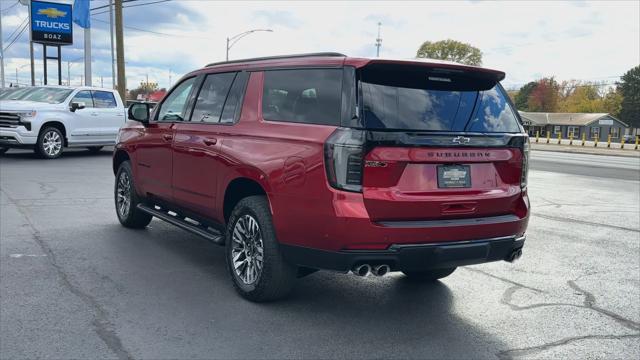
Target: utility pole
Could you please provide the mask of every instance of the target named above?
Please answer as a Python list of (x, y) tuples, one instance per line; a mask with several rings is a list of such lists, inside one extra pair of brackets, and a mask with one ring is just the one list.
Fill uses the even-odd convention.
[(70, 63), (71, 62), (67, 61), (67, 86), (68, 86), (72, 85), (70, 83)]
[(124, 54), (123, 31), (123, 19), (122, 8), (123, 0), (115, 0), (115, 22), (116, 42), (117, 64), (117, 88), (120, 95), (123, 101), (126, 101), (126, 84), (125, 69)]
[(27, 8), (28, 13), (29, 31), (29, 40), (30, 62), (30, 68), (31, 86), (35, 86), (35, 74), (34, 57), (34, 53), (33, 42), (31, 36), (31, 1), (28, 1)]
[(17, 87), (18, 83), (18, 68), (16, 68), (15, 71), (16, 83), (15, 83)]
[(382, 23), (380, 22), (378, 22), (378, 35), (376, 39), (376, 43), (375, 45), (377, 49), (376, 56), (377, 57), (379, 57), (380, 53), (380, 48), (382, 44), (382, 40), (380, 31)]
[(112, 88), (115, 89), (116, 87), (116, 64), (114, 50), (114, 13), (113, 0), (109, 0), (109, 11), (110, 41), (111, 60), (112, 74)]
[(4, 88), (5, 87), (5, 83), (4, 62), (4, 53), (3, 49), (4, 47), (3, 43), (2, 26), (2, 18), (0, 15), (0, 88)]

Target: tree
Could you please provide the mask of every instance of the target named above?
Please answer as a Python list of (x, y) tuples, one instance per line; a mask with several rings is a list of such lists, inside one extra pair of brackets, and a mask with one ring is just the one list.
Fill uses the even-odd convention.
[(542, 112), (553, 112), (557, 111), (560, 87), (553, 77), (549, 78), (545, 78), (538, 80), (528, 99), (527, 105), (529, 111)]
[(621, 81), (617, 84), (622, 94), (623, 98), (621, 102), (620, 112), (619, 115), (621, 120), (633, 127), (640, 127), (640, 65), (629, 70), (621, 77)]
[(435, 42), (426, 41), (419, 48), (416, 56), (419, 58), (427, 58), (445, 60), (456, 62), (468, 65), (480, 66), (482, 62), (482, 53), (478, 48), (474, 47), (469, 44), (460, 42), (455, 40), (448, 39)]
[(530, 96), (532, 92), (535, 88), (538, 82), (529, 82), (521, 88), (515, 96), (514, 103), (517, 109), (523, 111), (529, 111), (528, 101)]
[(147, 95), (158, 90), (158, 84), (153, 82), (149, 82), (141, 81), (139, 86), (136, 88), (129, 91), (128, 98), (133, 100), (137, 99), (137, 98), (139, 94), (143, 94)]

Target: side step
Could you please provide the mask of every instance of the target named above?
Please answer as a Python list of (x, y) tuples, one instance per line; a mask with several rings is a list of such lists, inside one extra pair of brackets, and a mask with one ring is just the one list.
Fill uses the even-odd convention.
[(182, 218), (177, 214), (171, 211), (166, 211), (160, 208), (160, 209), (150, 207), (144, 204), (138, 204), (137, 208), (144, 212), (176, 226), (182, 229), (202, 237), (218, 245), (224, 245), (225, 243), (224, 235), (218, 231), (189, 218)]

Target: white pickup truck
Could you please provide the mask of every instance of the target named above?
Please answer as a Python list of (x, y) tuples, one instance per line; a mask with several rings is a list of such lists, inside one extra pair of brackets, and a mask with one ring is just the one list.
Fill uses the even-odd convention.
[(114, 145), (119, 129), (127, 120), (126, 110), (117, 91), (103, 88), (85, 87), (46, 86), (29, 88), (12, 98), (10, 94), (0, 101), (0, 154), (4, 153), (10, 148), (30, 148), (44, 158), (51, 159), (59, 157), (62, 153), (64, 147), (85, 147), (92, 151), (97, 152), (104, 146)]

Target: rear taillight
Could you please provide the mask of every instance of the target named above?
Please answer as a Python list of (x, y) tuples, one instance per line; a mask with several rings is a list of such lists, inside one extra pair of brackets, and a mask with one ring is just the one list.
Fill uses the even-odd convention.
[(328, 180), (332, 187), (342, 190), (358, 192), (362, 192), (362, 179), (365, 136), (365, 131), (346, 128), (338, 128), (327, 140), (324, 147), (326, 172)]
[(521, 189), (526, 189), (528, 180), (529, 161), (530, 149), (530, 143), (528, 135), (524, 140), (522, 146), (523, 157), (522, 158), (522, 164), (521, 185)]

